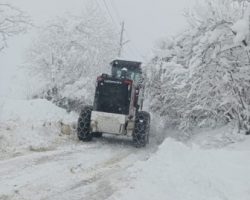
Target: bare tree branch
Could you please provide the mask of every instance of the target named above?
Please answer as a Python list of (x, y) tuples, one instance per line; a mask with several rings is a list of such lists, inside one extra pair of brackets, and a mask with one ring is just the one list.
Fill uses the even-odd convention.
[(5, 48), (7, 47), (7, 42), (9, 38), (15, 35), (17, 35), (26, 31), (28, 27), (28, 26), (32, 25), (29, 18), (24, 12), (13, 6), (9, 4), (5, 3), (0, 3), (0, 52)]

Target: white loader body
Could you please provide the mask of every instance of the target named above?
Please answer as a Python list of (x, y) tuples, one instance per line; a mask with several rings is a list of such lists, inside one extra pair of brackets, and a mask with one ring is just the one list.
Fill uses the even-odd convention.
[(91, 114), (91, 132), (96, 132), (109, 133), (119, 135), (124, 135), (129, 134), (131, 137), (134, 126), (134, 122), (132, 121), (128, 121), (127, 116), (127, 115), (118, 114), (95, 111), (92, 111)]

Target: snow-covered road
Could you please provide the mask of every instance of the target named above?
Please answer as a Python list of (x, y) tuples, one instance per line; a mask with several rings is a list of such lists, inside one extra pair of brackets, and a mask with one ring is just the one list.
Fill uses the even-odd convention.
[(131, 146), (131, 140), (108, 137), (104, 137), (103, 139), (95, 141), (91, 143), (83, 143), (76, 140), (55, 150), (42, 152), (35, 152), (5, 160), (0, 161), (0, 199), (88, 199), (105, 199), (111, 195), (120, 188), (125, 187), (129, 182), (126, 175), (126, 169), (135, 163), (140, 160), (146, 160), (155, 149), (155, 144), (153, 144), (146, 149), (137, 149)]
[(61, 122), (72, 124), (76, 121), (78, 116), (74, 114), (69, 114), (46, 100), (16, 100), (2, 99), (2, 108), (0, 118), (0, 199), (73, 199), (103, 199), (108, 197), (122, 185), (126, 183), (126, 169), (139, 160), (144, 160), (148, 157), (150, 153), (156, 150), (158, 140), (153, 139), (147, 149), (137, 149), (132, 146), (131, 139), (125, 138), (115, 138), (107, 136), (89, 143), (85, 143), (81, 142), (77, 139), (75, 131), (71, 130), (65, 134), (62, 130)]
[(14, 157), (0, 161), (0, 200), (33, 199), (31, 200), (51, 199), (55, 200), (60, 199), (71, 199), (76, 200), (81, 199), (96, 200), (111, 199), (163, 199), (226, 200), (233, 199), (248, 200), (250, 196), (250, 162), (249, 158), (250, 148), (250, 139), (247, 140), (240, 145), (232, 145), (222, 149), (202, 149), (195, 145), (190, 146), (177, 141), (173, 139), (168, 139), (158, 148), (156, 139), (152, 138), (151, 144), (145, 149), (137, 149), (131, 146), (131, 140), (124, 138), (118, 138), (106, 136), (101, 139), (95, 139), (90, 143), (83, 143), (74, 139), (55, 150), (51, 150), (38, 152), (33, 152), (20, 156)]
[(250, 196), (250, 162), (249, 158), (250, 150), (250, 140), (247, 139), (243, 142), (230, 145), (221, 149), (203, 149), (196, 145), (184, 144), (173, 139), (166, 139), (158, 149), (158, 145), (161, 141), (155, 139), (158, 137), (152, 137), (150, 145), (144, 149), (138, 149), (133, 147), (129, 139), (106, 136), (101, 139), (95, 139), (90, 143), (79, 142), (76, 138), (72, 138), (66, 143), (54, 150), (50, 150), (32, 151), (23, 155), (4, 159), (0, 163), (0, 200), (19, 199), (51, 199), (55, 200), (60, 199), (91, 199), (95, 200), (110, 199), (182, 199), (226, 200), (233, 199), (248, 200)]

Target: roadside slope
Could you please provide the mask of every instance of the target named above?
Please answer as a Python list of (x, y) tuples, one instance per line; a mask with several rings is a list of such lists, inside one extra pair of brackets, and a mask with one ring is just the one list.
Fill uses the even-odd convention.
[(151, 200), (153, 199), (198, 200), (236, 200), (246, 200), (250, 198), (250, 162), (249, 158), (250, 150), (250, 140), (249, 138), (243, 142), (245, 149), (240, 149), (241, 143), (236, 144), (220, 149), (202, 149), (196, 145), (188, 146), (172, 139), (168, 139), (160, 146), (158, 151), (147, 161), (143, 162), (139, 162), (129, 169), (131, 181), (130, 185), (114, 195), (110, 199), (134, 200), (139, 199)]

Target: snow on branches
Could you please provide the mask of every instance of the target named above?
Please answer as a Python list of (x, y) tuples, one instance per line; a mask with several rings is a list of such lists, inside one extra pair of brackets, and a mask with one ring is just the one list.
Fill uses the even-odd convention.
[(28, 23), (29, 24), (30, 24), (29, 19), (22, 11), (9, 4), (5, 3), (0, 3), (0, 51), (7, 47), (7, 42), (8, 38), (26, 31)]
[(250, 131), (250, 60), (248, 42), (249, 44), (249, 4), (246, 0), (244, 3), (231, 0), (210, 0), (198, 6), (191, 13), (185, 13), (191, 28), (177, 37), (173, 39), (172, 45), (165, 46), (165, 49), (161, 49), (161, 53), (157, 52), (148, 67), (148, 71), (154, 71), (153, 75), (150, 79), (149, 84), (150, 89), (149, 94), (153, 100), (151, 107), (167, 119), (166, 121), (172, 123), (180, 128), (189, 129), (198, 126), (214, 126), (234, 121), (238, 122), (239, 130)]
[(34, 41), (27, 56), (29, 67), (34, 77), (38, 78), (41, 86), (41, 88), (35, 95), (56, 101), (59, 105), (64, 104), (67, 108), (72, 109), (72, 102), (89, 103), (93, 98), (96, 77), (102, 73), (109, 72), (109, 63), (114, 57), (117, 51), (118, 39), (118, 35), (112, 26), (106, 18), (102, 11), (95, 7), (88, 5), (80, 16), (67, 15), (49, 22), (46, 26), (39, 29), (40, 35)]

